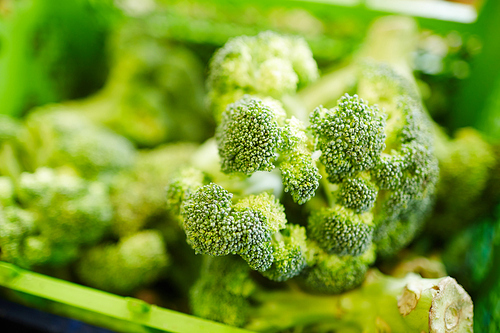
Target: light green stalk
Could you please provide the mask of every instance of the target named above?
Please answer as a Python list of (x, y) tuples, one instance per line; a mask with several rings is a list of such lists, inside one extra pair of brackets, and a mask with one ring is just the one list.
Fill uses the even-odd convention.
[(325, 331), (345, 332), (349, 331), (370, 332), (472, 332), (473, 307), (471, 298), (461, 286), (452, 278), (425, 279), (412, 273), (402, 279), (386, 276), (372, 269), (362, 287), (339, 295), (315, 295), (305, 293), (299, 290), (267, 292), (258, 293), (255, 298), (260, 303), (249, 316), (252, 318), (245, 328), (263, 332), (274, 332), (293, 327), (301, 327), (308, 331), (318, 327)]

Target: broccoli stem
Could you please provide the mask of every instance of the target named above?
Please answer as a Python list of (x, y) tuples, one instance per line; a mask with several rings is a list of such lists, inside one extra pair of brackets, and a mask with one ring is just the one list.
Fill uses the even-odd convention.
[(312, 325), (321, 325), (321, 329), (337, 330), (356, 329), (368, 332), (472, 332), (472, 300), (462, 287), (452, 278), (425, 279), (412, 273), (402, 279), (386, 276), (372, 269), (362, 287), (339, 295), (320, 295), (308, 294), (298, 290), (257, 292), (254, 299), (260, 304), (252, 310), (251, 319), (246, 329), (264, 332), (274, 332), (293, 327), (311, 328)]

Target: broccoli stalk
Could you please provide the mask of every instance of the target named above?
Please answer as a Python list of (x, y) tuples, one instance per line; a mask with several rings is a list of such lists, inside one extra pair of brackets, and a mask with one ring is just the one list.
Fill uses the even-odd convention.
[(260, 332), (281, 332), (291, 329), (307, 331), (323, 331), (410, 332), (472, 332), (472, 302), (465, 290), (450, 277), (426, 279), (414, 274), (409, 274), (404, 278), (396, 278), (384, 275), (376, 270), (371, 270), (362, 286), (354, 290), (338, 295), (322, 295), (306, 293), (298, 289), (292, 284), (288, 284), (288, 288), (273, 290), (265, 289), (250, 277), (248, 265), (234, 256), (220, 257), (207, 257), (204, 260), (201, 274), (191, 293), (191, 305), (195, 315)]
[(401, 280), (383, 275), (373, 270), (360, 288), (335, 296), (314, 295), (297, 290), (257, 292), (253, 299), (259, 305), (250, 311), (250, 322), (244, 327), (257, 331), (274, 332), (297, 326), (306, 328), (317, 327), (321, 330), (330, 330), (341, 331), (349, 329), (356, 329), (368, 332), (390, 331), (395, 332), (472, 332), (472, 300), (462, 287), (452, 278), (448, 277), (437, 279), (425, 279), (412, 273)]

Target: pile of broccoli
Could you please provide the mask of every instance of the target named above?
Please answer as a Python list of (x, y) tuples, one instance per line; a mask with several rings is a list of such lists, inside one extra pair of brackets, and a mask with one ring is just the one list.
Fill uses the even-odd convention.
[(233, 38), (215, 52), (208, 66), (205, 88), (203, 66), (192, 51), (152, 33), (147, 16), (122, 21), (110, 36), (110, 72), (102, 90), (84, 99), (32, 108), (22, 120), (0, 114), (0, 259), (26, 269), (73, 278), (76, 282), (122, 295), (137, 295), (147, 287), (170, 292), (179, 303), (172, 307), (199, 317), (257, 331), (472, 332), (472, 300), (465, 290), (441, 268), (424, 278), (415, 274), (433, 270), (424, 265), (402, 268), (405, 277), (388, 276), (409, 251), (429, 258), (438, 252), (448, 272), (481, 302), (481, 328), (494, 322), (484, 309), (497, 299), (477, 290), (484, 280), (495, 290), (499, 289), (492, 268), (497, 257), (498, 217), (490, 214), (500, 201), (500, 150), (474, 129), (461, 129), (452, 137), (432, 121), (425, 109), (409, 61), (417, 28), (413, 19), (388, 17), (374, 22), (360, 51), (342, 68), (322, 76), (305, 39), (269, 31)]

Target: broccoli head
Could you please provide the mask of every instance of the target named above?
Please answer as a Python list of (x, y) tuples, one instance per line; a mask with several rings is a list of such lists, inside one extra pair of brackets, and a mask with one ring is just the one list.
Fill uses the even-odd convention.
[(34, 111), (29, 115), (25, 122), (28, 130), (24, 139), (26, 150), (30, 158), (32, 170), (41, 167), (57, 167), (68, 166), (74, 169), (78, 174), (87, 179), (108, 178), (121, 170), (132, 167), (135, 157), (135, 149), (127, 139), (103, 127), (94, 124), (84, 116), (73, 109), (60, 105), (54, 105), (41, 108)]
[(330, 110), (320, 107), (315, 109), (310, 116), (311, 130), (317, 139), (316, 148), (321, 151), (320, 161), (325, 167), (330, 182), (337, 183), (360, 172), (372, 169), (375, 165), (381, 153), (385, 148), (385, 131), (386, 115), (378, 110), (378, 107), (370, 106), (356, 95), (350, 96), (346, 94), (338, 102), (338, 106)]
[[(46, 168), (40, 168), (34, 173), (23, 173), (19, 179), (18, 198), (24, 208), (34, 215), (35, 223), (41, 239), (45, 239), (54, 249), (60, 246), (66, 249), (75, 248), (79, 246), (93, 244), (100, 240), (110, 227), (113, 212), (107, 188), (103, 183), (87, 181), (81, 178)], [(61, 255), (73, 253), (76, 251), (62, 251)], [(53, 253), (59, 253), (55, 249)]]
[(241, 174), (249, 176), (258, 171), (272, 171), (276, 165), (280, 169), (285, 192), (290, 192), (295, 201), (302, 204), (309, 200), (314, 194), (319, 185), (320, 174), (308, 146), (309, 142), (305, 130), (305, 126), (295, 117), (285, 120), (284, 115), (277, 103), (272, 103), (248, 96), (244, 96), (241, 100), (229, 105), (223, 113), (221, 121), (216, 131), (216, 136), (222, 171), (228, 174)]
[(94, 247), (85, 252), (77, 263), (76, 271), (80, 279), (86, 284), (103, 290), (120, 294), (129, 294), (139, 288), (155, 282), (165, 271), (169, 263), (169, 257), (166, 251), (166, 245), (159, 231), (155, 230), (144, 230), (134, 234), (123, 238), (116, 244), (102, 244)]
[(14, 204), (8, 206), (0, 207), (0, 260), (10, 262), (19, 266), (30, 269), (34, 266), (38, 266), (47, 262), (51, 256), (51, 249), (49, 243), (39, 239), (36, 235), (35, 216), (30, 212), (22, 209)]
[(497, 182), (493, 178), (496, 171), (494, 167), (498, 158), (495, 154), (494, 146), (487, 142), (479, 132), (472, 128), (463, 128), (457, 131), (453, 139), (449, 138), (441, 129), (435, 128), (434, 139), (436, 146), (436, 155), (439, 160), (440, 178), (438, 185), (436, 206), (431, 217), (427, 223), (427, 230), (434, 234), (446, 237), (458, 232), (469, 224), (481, 217), (496, 204), (497, 196), (486, 194), (486, 188)]
[(269, 97), (280, 100), (287, 96), (295, 94), (296, 90), (312, 82), (318, 78), (318, 69), (308, 45), (302, 38), (291, 36), (283, 36), (273, 32), (267, 31), (252, 37), (244, 36), (236, 37), (230, 40), (220, 49), (214, 55), (210, 64), (210, 69), (208, 81), (209, 96), (216, 121), (220, 121), (222, 113), (228, 104), (234, 103), (246, 94), (255, 95), (262, 98)]
[(302, 227), (296, 226), (286, 227), (286, 218), (283, 207), (275, 197), (265, 192), (261, 194), (246, 196), (235, 203), (231, 202), (234, 195), (219, 185), (212, 183), (200, 187), (194, 192), (182, 203), (181, 210), (187, 240), (197, 253), (215, 256), (223, 256), (231, 254), (239, 254), (248, 264), (252, 269), (265, 272), (271, 269), (266, 276), (274, 280), (284, 280), (299, 274), (305, 264), (305, 232)]
[[(377, 253), (386, 257), (407, 245), (421, 228), (427, 215), (433, 207), (435, 189), (439, 171), (433, 148), (431, 137), (431, 124), (419, 101), (414, 98), (415, 93), (406, 81), (385, 65), (379, 64), (362, 65), (359, 77), (358, 91), (372, 98), (373, 107), (356, 95), (351, 96), (347, 94), (338, 101), (338, 106), (332, 109), (318, 108), (310, 115), (310, 127), (316, 139), (316, 147), (321, 153), (320, 161), (324, 167), (330, 183), (328, 187), (330, 205), (339, 205), (346, 208), (346, 214), (341, 220), (350, 221), (349, 225), (361, 225), (353, 220), (353, 215), (371, 213), (370, 217), (358, 218), (374, 226), (373, 239), (377, 246)], [(315, 223), (317, 230), (328, 229), (331, 227), (320, 227)], [(362, 242), (368, 238), (362, 237), (358, 242)], [(333, 220), (340, 220), (337, 215)], [(332, 250), (325, 247), (326, 252)], [(325, 223), (330, 220), (325, 218)], [(341, 243), (349, 241), (345, 239)]]

